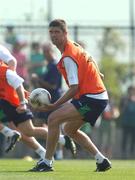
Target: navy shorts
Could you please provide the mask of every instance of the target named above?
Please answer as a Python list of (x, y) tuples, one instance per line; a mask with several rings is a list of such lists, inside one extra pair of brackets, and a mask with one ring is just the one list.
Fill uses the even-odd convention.
[(73, 99), (71, 102), (76, 108), (82, 116), (84, 121), (88, 122), (92, 125), (90, 126), (94, 126), (96, 121), (100, 115), (101, 115), (105, 108), (108, 103), (108, 100), (101, 100), (88, 97), (84, 95), (82, 96), (78, 99)]
[(28, 108), (26, 112), (22, 113), (18, 113), (16, 110), (16, 106), (11, 105), (8, 101), (4, 100), (1, 99), (0, 102), (0, 110), (1, 108), (6, 116), (6, 118), (8, 122), (13, 121), (16, 126), (20, 123), (24, 122), (30, 119), (33, 119), (33, 115), (31, 111), (30, 111)]

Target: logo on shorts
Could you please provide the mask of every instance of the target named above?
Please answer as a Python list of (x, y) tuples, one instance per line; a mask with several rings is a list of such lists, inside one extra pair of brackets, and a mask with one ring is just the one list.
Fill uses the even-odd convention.
[(88, 105), (86, 105), (79, 108), (80, 115), (81, 113), (82, 117), (84, 115), (91, 110), (89, 106), (88, 108)]

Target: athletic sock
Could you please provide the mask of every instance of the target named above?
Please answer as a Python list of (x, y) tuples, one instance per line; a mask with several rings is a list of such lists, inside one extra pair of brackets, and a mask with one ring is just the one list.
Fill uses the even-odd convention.
[(105, 157), (102, 153), (98, 152), (97, 153), (95, 156), (95, 160), (96, 158), (97, 163), (102, 163), (105, 158)]
[(56, 152), (55, 157), (58, 161), (59, 160), (63, 159), (63, 149), (58, 149)]
[(39, 155), (41, 159), (44, 159), (45, 157), (46, 150), (41, 146), (39, 147), (37, 147), (39, 148), (34, 151)]
[(64, 135), (60, 135), (59, 138), (58, 143), (62, 144), (60, 145), (65, 145), (65, 140)]
[(45, 164), (51, 167), (52, 167), (53, 161), (54, 160), (50, 160), (45, 158), (44, 160)]

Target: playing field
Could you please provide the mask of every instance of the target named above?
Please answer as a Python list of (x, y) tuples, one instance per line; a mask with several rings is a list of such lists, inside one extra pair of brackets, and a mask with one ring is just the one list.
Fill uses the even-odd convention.
[(34, 172), (36, 173), (31, 172), (27, 172), (27, 170), (31, 168), (35, 163), (35, 161), (30, 162), (25, 160), (1, 159), (0, 162), (0, 180), (135, 180), (135, 161), (130, 160), (123, 161), (113, 160), (112, 163), (113, 168), (111, 170), (104, 172), (94, 172), (95, 166), (95, 161), (89, 160), (71, 160), (55, 161), (55, 171), (53, 172), (40, 172), (42, 173)]

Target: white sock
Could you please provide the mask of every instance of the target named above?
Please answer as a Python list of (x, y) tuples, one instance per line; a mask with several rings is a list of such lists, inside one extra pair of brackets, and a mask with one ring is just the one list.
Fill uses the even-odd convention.
[(65, 145), (65, 140), (64, 135), (60, 135), (59, 138), (58, 143), (62, 144), (60, 145)]
[(8, 137), (10, 137), (14, 135), (14, 130), (11, 129), (5, 126), (4, 127), (0, 132), (5, 136)]
[(54, 160), (44, 159), (45, 164), (46, 164), (51, 167), (52, 167), (53, 161)]
[(41, 159), (44, 159), (45, 157), (46, 150), (41, 146), (39, 146), (39, 148), (34, 151), (39, 155)]
[(56, 159), (59, 160), (63, 159), (63, 149), (60, 149), (56, 151)]
[(102, 153), (98, 152), (97, 153), (95, 156), (95, 160), (96, 158), (97, 163), (102, 163), (105, 158), (105, 157)]

